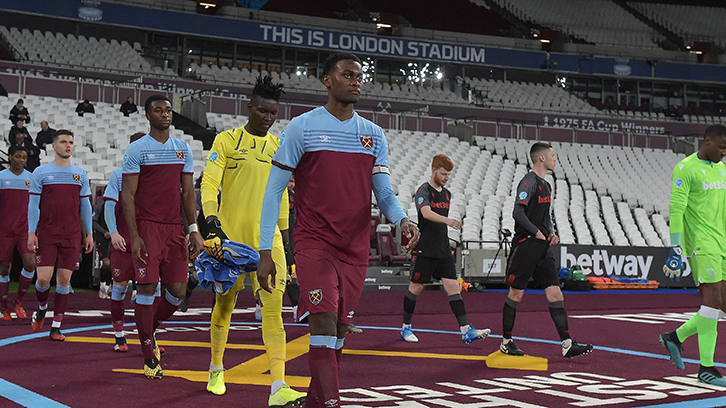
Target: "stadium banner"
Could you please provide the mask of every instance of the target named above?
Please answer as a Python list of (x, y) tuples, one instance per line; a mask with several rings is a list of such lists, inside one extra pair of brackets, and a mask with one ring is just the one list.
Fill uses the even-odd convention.
[(560, 244), (552, 247), (557, 266), (569, 268), (576, 264), (580, 266), (583, 274), (589, 277), (606, 277), (610, 275), (626, 278), (636, 278), (657, 281), (660, 287), (667, 287), (682, 288), (695, 286), (690, 269), (686, 264), (686, 269), (682, 278), (678, 283), (671, 282), (664, 274), (662, 268), (670, 253), (668, 247), (640, 247), (573, 245)]
[(679, 63), (666, 61), (656, 62), (645, 59), (609, 58), (562, 53), (487, 47), (470, 43), (450, 43), (398, 37), (382, 36), (312, 28), (217, 16), (203, 15), (114, 3), (99, 2), (31, 0), (16, 1), (0, 0), (0, 9), (23, 13), (77, 21), (92, 21), (103, 24), (116, 25), (168, 33), (195, 35), (241, 41), (334, 51), (348, 51), (364, 54), (418, 60), (507, 67), (577, 73), (588, 75), (606, 75), (683, 80), (726, 82), (726, 67), (712, 64)]

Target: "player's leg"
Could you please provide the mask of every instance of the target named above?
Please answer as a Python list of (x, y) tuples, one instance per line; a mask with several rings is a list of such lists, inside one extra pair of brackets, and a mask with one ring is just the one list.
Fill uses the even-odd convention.
[(24, 245), (18, 244), (19, 251), (21, 247), (25, 250), (21, 251), (20, 250), (23, 267), (23, 269), (20, 274), (18, 288), (15, 298), (12, 303), (11, 306), (14, 310), (18, 318), (25, 319), (27, 315), (22, 305), (22, 300), (31, 284), (35, 274), (35, 265), (36, 259), (35, 254), (27, 251), (27, 238), (24, 238)]
[(290, 273), (288, 281), (286, 285), (286, 291), (290, 300), (291, 305), (293, 310), (293, 321), (297, 323), (298, 321), (298, 305), (300, 294), (300, 290), (295, 271), (295, 265), (290, 266)]
[(715, 348), (717, 341), (717, 322), (721, 315), (722, 300), (721, 281), (709, 283), (701, 283), (698, 288), (703, 298), (703, 302), (696, 316), (700, 361), (700, 365), (698, 377), (699, 381), (711, 384), (726, 386), (726, 378), (722, 377), (718, 371), (714, 366), (714, 360)]
[(336, 269), (338, 261), (325, 252), (317, 250), (301, 250), (296, 253), (296, 259), (298, 280), (302, 294), (299, 305), (302, 319), (308, 318), (310, 334), (310, 349), (308, 355), (311, 380), (307, 398), (304, 407), (339, 407), (338, 361), (336, 355), (338, 342), (339, 302), (339, 275)]
[(233, 286), (224, 294), (215, 294), (216, 301), (212, 310), (210, 331), (211, 357), (207, 390), (216, 395), (221, 395), (226, 392), (226, 388), (224, 380), (224, 375), (223, 358), (227, 342), (232, 313), (236, 304), (238, 294), (244, 287), (244, 280), (245, 276), (241, 274)]
[(593, 346), (589, 344), (580, 344), (571, 339), (569, 331), (568, 320), (566, 311), (564, 307), (564, 299), (561, 291), (559, 285), (551, 285), (545, 288), (545, 293), (548, 303), (550, 315), (554, 323), (560, 338), (562, 345), (562, 353), (564, 358), (572, 358), (579, 355), (587, 354), (593, 350)]
[[(54, 266), (47, 266), (37, 265), (37, 278), (35, 286), (36, 290), (36, 297), (38, 302), (38, 306), (31, 319), (31, 326), (34, 331), (39, 331), (43, 326), (48, 306), (48, 300), (50, 292), (50, 281), (53, 275)], [(55, 259), (53, 257), (53, 263), (55, 263)], [(46, 251), (46, 253), (50, 253), (50, 251)], [(41, 261), (46, 262), (42, 258)]]
[(414, 343), (420, 341), (413, 332), (411, 324), (416, 305), (418, 295), (422, 292), (425, 283), (430, 282), (434, 265), (431, 259), (418, 256), (414, 256), (410, 270), (410, 281), (408, 289), (403, 300), (403, 323), (401, 331), (401, 338), (405, 341)]
[(8, 297), (10, 276), (9, 275), (11, 262), (4, 261), (0, 263), (0, 320), (4, 320), (7, 321), (12, 320), (8, 303)]
[(67, 308), (70, 291), (70, 281), (72, 273), (72, 270), (65, 268), (58, 267), (56, 270), (56, 291), (54, 299), (54, 314), (50, 332), (50, 339), (57, 341), (61, 341), (65, 340), (65, 336), (61, 333), (60, 328)]
[(462, 334), (462, 340), (466, 345), (476, 340), (486, 338), (491, 332), (491, 330), (487, 328), (478, 330), (469, 324), (468, 318), (464, 302), (461, 296), (460, 289), (457, 280), (454, 278), (442, 277), (441, 281), (447, 295), (450, 307), (455, 316), (461, 332)]

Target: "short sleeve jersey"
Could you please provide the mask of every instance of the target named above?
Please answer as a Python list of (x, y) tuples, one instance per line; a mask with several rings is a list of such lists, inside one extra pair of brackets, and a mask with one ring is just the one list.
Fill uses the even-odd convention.
[(90, 199), (91, 192), (86, 171), (72, 163), (66, 167), (60, 167), (52, 161), (33, 170), (29, 194), (40, 195), (40, 216), (36, 232), (38, 236), (49, 236), (63, 238), (71, 238), (81, 234), (80, 210), (80, 199)]
[(426, 206), (429, 206), (433, 212), (444, 217), (448, 217), (450, 206), (451, 192), (443, 187), (439, 192), (427, 182), (426, 182), (419, 187), (414, 198), (416, 207), (418, 211), (418, 225), (421, 233), (419, 242), (414, 250), (414, 254), (421, 256), (440, 259), (452, 256), (448, 235), (447, 225), (442, 223), (437, 223), (426, 219), (423, 215), (421, 209)]
[(121, 199), (122, 177), (122, 170), (120, 168), (113, 171), (109, 177), (109, 181), (104, 192), (103, 198), (106, 200), (110, 200), (116, 203), (113, 216), (115, 217), (117, 230), (120, 235), (128, 242), (130, 242), (130, 235), (126, 221), (123, 212), (123, 207)]
[(273, 159), (273, 165), (294, 172), (296, 183), (295, 191), (296, 219), (294, 242), (296, 251), (306, 249), (321, 249), (333, 254), (346, 263), (357, 266), (368, 265), (370, 230), (370, 214), (372, 178), (375, 173), (388, 173), (388, 148), (382, 129), (370, 121), (354, 113), (351, 119), (341, 121), (328, 112), (323, 106), (292, 119), (283, 132), (282, 142)]
[[(523, 177), (518, 186), (515, 201), (515, 205), (521, 205), (525, 206), (525, 213), (528, 219), (546, 236), (554, 232), (549, 229), (550, 221), (551, 187), (547, 181), (537, 175), (535, 172), (531, 171)], [(519, 240), (531, 234), (521, 225), (515, 222), (515, 232), (514, 239)]]
[(20, 175), (16, 175), (8, 169), (0, 171), (0, 215), (0, 235), (7, 236), (22, 236), (28, 234), (28, 215), (29, 191), (31, 184), (31, 173), (24, 169)]
[(181, 174), (193, 175), (193, 158), (190, 146), (182, 140), (170, 137), (162, 144), (148, 134), (140, 139), (130, 144), (125, 153), (123, 161), (122, 172), (123, 176), (139, 175), (138, 186), (135, 196), (136, 219), (165, 224), (178, 224), (183, 225), (182, 217), (181, 190)]
[[(234, 241), (245, 244), (257, 250), (259, 246), (260, 236), (260, 215), (262, 211), (262, 204), (272, 164), (272, 158), (280, 143), (279, 139), (270, 133), (263, 136), (254, 136), (242, 127), (225, 131), (217, 135), (207, 158), (207, 163), (201, 188), (202, 202), (205, 208), (210, 208), (203, 203), (213, 203), (212, 209), (216, 208), (218, 191), (221, 185), (221, 196), (217, 216), (226, 235)], [(282, 248), (282, 239), (280, 229), (287, 229), (288, 225), (287, 194), (283, 194), (279, 222), (275, 234), (274, 245)], [(216, 214), (205, 211), (205, 216)]]
[(685, 250), (684, 255), (689, 255), (695, 250), (700, 254), (724, 254), (726, 250), (726, 221), (724, 217), (726, 194), (726, 168), (723, 162), (714, 163), (703, 161), (694, 153), (677, 164), (672, 172), (670, 215), (670, 233), (682, 233), (682, 243)]

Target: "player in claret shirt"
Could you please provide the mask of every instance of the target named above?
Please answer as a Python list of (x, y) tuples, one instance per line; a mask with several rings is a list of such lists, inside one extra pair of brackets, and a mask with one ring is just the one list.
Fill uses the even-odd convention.
[(311, 373), (311, 381), (304, 407), (340, 407), (338, 372), (345, 337), (361, 294), (367, 270), (369, 253), (371, 189), (375, 192), (379, 206), (388, 219), (399, 225), (403, 233), (411, 239), (406, 250), (416, 246), (419, 231), (410, 222), (391, 188), (386, 139), (380, 127), (358, 115), (352, 107), (360, 98), (363, 72), (360, 58), (350, 53), (331, 54), (324, 64), (322, 80), (328, 91), (328, 104), (294, 118), (283, 132), (281, 144), (274, 156), (262, 207), (260, 231), (260, 260), (257, 275), (260, 287), (270, 293), (283, 276), (277, 276), (273, 255), (273, 240), (280, 211), (281, 198), (294, 170), (296, 185), (295, 263), (301, 293), (298, 312), (301, 320), (308, 319), (310, 334), (309, 366)]
[[(169, 130), (172, 118), (171, 102), (163, 95), (152, 95), (146, 100), (145, 107), (146, 117), (150, 124), (150, 133), (128, 146), (124, 158), (122, 187), (121, 192), (124, 217), (128, 227), (134, 268), (138, 284), (135, 311), (136, 323), (144, 359), (144, 373), (149, 378), (161, 380), (163, 373), (159, 360), (161, 353), (153, 338), (154, 331), (162, 322), (172, 316), (185, 296), (190, 255), (181, 214), (182, 204), (189, 224), (189, 242), (192, 258), (196, 257), (204, 247), (196, 222), (196, 203), (193, 180), (193, 160), (190, 146), (184, 141), (171, 137)], [(167, 293), (154, 309), (154, 293), (160, 280)]]
[(512, 331), (514, 326), (517, 306), (521, 302), (530, 277), (543, 288), (549, 305), (549, 311), (562, 343), (562, 354), (566, 359), (589, 353), (594, 347), (589, 344), (578, 344), (570, 338), (567, 316), (564, 306), (564, 299), (560, 288), (556, 264), (550, 246), (558, 243), (559, 239), (554, 230), (550, 213), (551, 195), (551, 186), (544, 178), (548, 171), (553, 171), (557, 162), (552, 146), (546, 143), (534, 143), (529, 151), (533, 166), (532, 171), (525, 175), (518, 185), (513, 214), (515, 222), (515, 231), (512, 242), (512, 248), (508, 262), (506, 282), (510, 289), (503, 308), (503, 339), (499, 349), (502, 353), (521, 357), (525, 353), (512, 342)]
[[(62, 342), (66, 337), (60, 332), (61, 323), (67, 307), (72, 272), (79, 267), (81, 240), (86, 254), (93, 249), (91, 194), (86, 171), (70, 162), (70, 158), (74, 149), (74, 136), (70, 130), (61, 129), (54, 134), (52, 146), (55, 151), (54, 161), (41, 166), (34, 170), (31, 181), (28, 214), (28, 248), (35, 253), (37, 270), (36, 292), (39, 305), (32, 319), (32, 329), (37, 332), (42, 328), (47, 310), (51, 278), (55, 268), (56, 276), (56, 294), (54, 300), (54, 315), (50, 333), (50, 339)], [(85, 230), (85, 237), (81, 239), (81, 219)]]
[[(15, 312), (16, 316), (21, 319), (28, 318), (21, 302), (31, 283), (35, 272), (35, 258), (33, 253), (28, 249), (27, 240), (28, 231), (27, 214), (31, 181), (31, 173), (24, 169), (27, 158), (27, 151), (20, 146), (12, 146), (7, 150), (11, 168), (0, 171), (0, 226), (0, 313), (2, 313), (0, 320), (12, 320), (11, 311)], [(23, 264), (23, 270), (20, 275), (18, 291), (13, 302), (8, 302), (9, 274), (14, 254), (16, 249), (21, 256)]]

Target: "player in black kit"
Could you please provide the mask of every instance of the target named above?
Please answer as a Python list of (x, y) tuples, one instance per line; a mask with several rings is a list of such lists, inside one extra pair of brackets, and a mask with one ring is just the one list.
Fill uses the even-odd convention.
[(509, 287), (509, 292), (504, 304), (503, 315), (503, 339), (499, 349), (502, 353), (521, 357), (525, 353), (517, 347), (511, 339), (518, 305), (521, 301), (530, 278), (544, 288), (551, 317), (554, 322), (562, 343), (562, 354), (566, 359), (591, 352), (594, 346), (587, 344), (579, 344), (570, 339), (568, 323), (554, 257), (550, 246), (559, 243), (559, 238), (555, 234), (550, 214), (551, 194), (551, 186), (544, 178), (548, 171), (554, 170), (556, 163), (555, 155), (552, 146), (546, 143), (534, 143), (529, 152), (533, 163), (532, 171), (525, 175), (518, 185), (513, 215), (515, 222), (515, 232), (512, 243), (512, 249), (508, 262), (506, 282)]
[(421, 235), (418, 245), (414, 248), (409, 288), (404, 298), (403, 310), (404, 308), (401, 336), (406, 342), (419, 342), (411, 328), (411, 322), (415, 307), (417, 297), (423, 289), (423, 284), (428, 283), (432, 277), (440, 279), (448, 296), (450, 306), (459, 324), (463, 342), (468, 344), (475, 340), (485, 338), (490, 334), (490, 329), (478, 330), (469, 325), (465, 307), (456, 278), (455, 264), (449, 242), (447, 226), (460, 229), (462, 225), (459, 221), (448, 217), (451, 193), (443, 186), (447, 183), (453, 167), (452, 161), (446, 155), (438, 155), (433, 158), (431, 179), (418, 189), (415, 198)]

